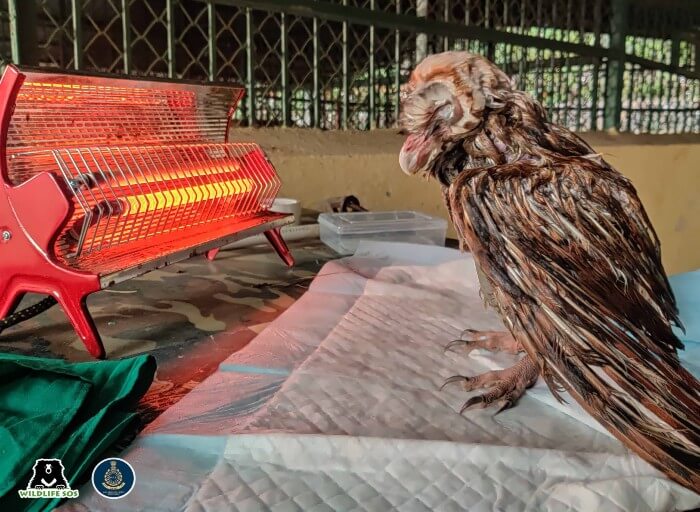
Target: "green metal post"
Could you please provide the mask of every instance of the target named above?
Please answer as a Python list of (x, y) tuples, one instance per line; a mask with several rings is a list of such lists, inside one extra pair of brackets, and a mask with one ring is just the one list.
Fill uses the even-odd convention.
[(37, 50), (38, 48), (36, 24), (37, 16), (36, 2), (24, 0), (9, 0), (8, 9), (10, 28), (10, 38), (11, 56), (13, 63), (24, 65), (35, 65), (37, 62)]
[(672, 34), (671, 49), (670, 64), (672, 67), (679, 68), (680, 66), (680, 35), (677, 33)]
[(313, 90), (312, 94), (313, 108), (313, 119), (312, 126), (315, 128), (321, 128), (320, 115), (320, 100), (321, 96), (320, 83), (320, 77), (319, 73), (320, 69), (319, 42), (319, 35), (318, 18), (314, 17), (313, 20), (313, 60), (312, 81)]
[(216, 18), (215, 3), (207, 3), (208, 49), (209, 66), (208, 73), (210, 81), (215, 81), (218, 73), (216, 37)]
[[(543, 61), (543, 54), (542, 50), (538, 48), (536, 51), (535, 64), (536, 71), (535, 76), (535, 87), (536, 93), (540, 100), (543, 101), (544, 88), (542, 67)], [(543, 0), (537, 0), (536, 15), (536, 22), (538, 37), (542, 31), (543, 9)]]
[[(525, 71), (525, 64), (527, 60), (527, 48), (520, 47), (518, 63), (518, 75), (520, 79), (522, 87), (525, 87), (526, 82)], [(520, 33), (524, 33), (525, 29), (525, 16), (526, 0), (521, 0), (520, 7), (520, 22), (519, 29)]]
[[(395, 73), (394, 77), (395, 81), (394, 85), (395, 89), (394, 111), (395, 123), (398, 124), (398, 122), (400, 111), (400, 98), (401, 64), (401, 42), (400, 31), (397, 29), (395, 33), (394, 59)], [(396, 4), (396, 14), (401, 14), (401, 0), (395, 0)]]
[(169, 78), (176, 78), (175, 46), (176, 37), (175, 30), (175, 8), (178, 0), (166, 0), (166, 14), (167, 36), (167, 54), (168, 74)]
[[(598, 130), (598, 107), (599, 93), (600, 71), (600, 58), (595, 58), (593, 69), (592, 87), (591, 96), (591, 119), (590, 130)], [(602, 0), (596, 0), (594, 8), (594, 45), (596, 46), (600, 45), (602, 17)]]
[(73, 53), (74, 69), (79, 70), (83, 68), (83, 61), (84, 49), (82, 25), (82, 0), (71, 0), (72, 18), (72, 25), (74, 37), (73, 40)]
[[(637, 66), (633, 65), (628, 77), (629, 93), (629, 103), (631, 107), (636, 103), (636, 96), (640, 95), (640, 90), (636, 87), (638, 75)], [(633, 119), (636, 119), (637, 112), (632, 107), (626, 117), (625, 130), (629, 132), (631, 129)], [(618, 125), (618, 131), (623, 129), (622, 123), (623, 124), (621, 113), (621, 106), (620, 108), (620, 121)], [(644, 88), (644, 83), (638, 88)], [(607, 104), (607, 97), (606, 102)]]
[[(428, 34), (424, 32), (421, 32), (416, 35), (416, 63), (420, 62), (426, 58), (428, 53)], [(416, 0), (416, 16), (419, 18), (427, 18), (429, 5), (427, 0)]]
[[(372, 24), (369, 29), (369, 75), (368, 79), (369, 97), (369, 129), (371, 130), (376, 128), (376, 113), (375, 68), (375, 28)], [(375, 10), (375, 0), (370, 0), (370, 9)]]
[(625, 46), (629, 8), (629, 0), (612, 0), (611, 34), (607, 73), (604, 129), (620, 129), (623, 84), (625, 63)]
[(670, 119), (670, 109), (672, 98), (672, 73), (665, 73), (666, 78), (666, 82), (663, 88), (663, 96), (661, 104), (665, 107), (663, 111), (664, 115), (663, 125), (667, 127), (667, 132), (668, 134), (671, 126)]
[(123, 37), (122, 46), (123, 44), (123, 51), (124, 73), (129, 74), (132, 72), (133, 66), (131, 45), (132, 39), (132, 35), (130, 17), (129, 0), (121, 0), (121, 14)]
[[(343, 95), (342, 112), (342, 128), (347, 130), (349, 123), (348, 124), (349, 111), (349, 69), (348, 34), (348, 22), (344, 21), (342, 25), (342, 91)], [(343, 6), (347, 6), (347, 0), (343, 0)]]
[[(560, 114), (560, 120), (564, 125), (568, 124), (569, 110), (570, 112), (568, 96), (569, 91), (572, 86), (570, 82), (571, 72), (571, 63), (568, 52), (564, 58), (564, 67), (560, 69), (559, 78), (559, 84), (557, 92), (560, 98), (567, 98), (563, 103), (559, 110)], [(573, 9), (572, 0), (567, 0), (566, 8), (566, 28), (565, 32), (567, 42), (570, 42), (571, 34), (571, 29)], [(580, 107), (576, 112), (580, 118)], [(577, 96), (580, 102), (581, 95), (580, 92)]]
[(246, 103), (247, 107), (248, 126), (254, 126), (255, 122), (255, 95), (254, 72), (254, 45), (253, 30), (252, 9), (246, 8), (245, 12), (246, 18), (246, 67), (247, 95), (247, 99)]
[[(464, 26), (470, 26), (471, 22), (471, 0), (465, 0), (465, 9)], [(469, 50), (472, 43), (471, 40), (462, 40), (461, 47), (462, 50)]]
[(289, 69), (288, 40), (288, 34), (287, 19), (285, 13), (280, 13), (280, 42), (281, 50), (280, 55), (282, 99), (282, 122), (283, 126), (289, 126), (291, 123), (290, 102)]
[[(558, 122), (558, 115), (555, 111), (555, 80), (557, 76), (555, 73), (555, 69), (558, 55), (553, 49), (550, 53), (549, 63), (546, 71), (549, 79), (547, 85), (547, 103), (546, 108), (550, 117), (556, 122)], [(552, 20), (557, 20), (557, 3), (555, 2), (551, 4)]]
[(8, 12), (10, 24), (10, 37), (11, 55), (12, 61), (16, 64), (23, 64), (22, 59), (22, 46), (20, 38), (20, 34), (22, 33), (20, 25), (21, 19), (21, 15), (17, 3), (19, 0), (9, 0), (8, 8)]
[[(691, 127), (692, 131), (696, 133), (700, 128), (700, 117), (696, 109), (692, 114), (693, 119), (691, 119)], [(697, 98), (700, 93), (700, 85), (696, 79), (693, 86), (693, 97)], [(698, 60), (697, 56), (698, 52), (696, 50), (696, 60)]]
[(653, 76), (650, 80), (647, 73), (645, 73), (645, 88), (648, 93), (645, 98), (646, 102), (649, 106), (650, 110), (647, 112), (646, 129), (646, 133), (651, 133), (652, 126), (654, 113), (653, 109), (654, 107), (654, 101), (652, 89), (660, 73), (658, 70), (653, 72)]
[[(583, 107), (582, 99), (583, 95), (583, 74), (584, 66), (580, 59), (577, 72), (578, 80), (577, 99), (576, 118), (576, 130), (580, 132), (582, 127)], [(582, 43), (584, 42), (585, 29), (584, 25), (585, 13), (585, 4), (581, 2), (579, 13), (578, 40), (577, 42)]]
[[(444, 6), (443, 17), (445, 22), (450, 22), (450, 0), (444, 0)], [(446, 35), (443, 39), (443, 51), (448, 52), (450, 49), (450, 39)]]
[[(484, 26), (487, 28), (491, 28), (491, 0), (485, 0), (484, 13), (485, 13)], [(486, 46), (486, 56), (489, 60), (494, 61), (495, 59), (495, 44), (491, 41), (489, 41)]]

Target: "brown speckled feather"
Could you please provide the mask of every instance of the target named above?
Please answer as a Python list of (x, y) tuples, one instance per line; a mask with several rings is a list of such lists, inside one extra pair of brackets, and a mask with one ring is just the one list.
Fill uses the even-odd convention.
[(671, 323), (679, 324), (676, 304), (661, 264), (658, 240), (631, 182), (597, 158), (579, 157), (553, 158), (537, 163), (520, 162), (462, 171), (449, 188), (450, 213), (456, 228), (471, 250), (478, 265), (490, 281), (503, 317), (512, 333), (536, 363), (553, 393), (563, 388), (618, 439), (671, 478), (696, 491), (700, 490), (700, 386), (697, 380), (679, 364), (675, 349), (683, 346), (671, 330)]

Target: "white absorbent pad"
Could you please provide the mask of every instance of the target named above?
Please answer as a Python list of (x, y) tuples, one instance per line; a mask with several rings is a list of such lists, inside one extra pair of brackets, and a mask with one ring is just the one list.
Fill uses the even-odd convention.
[(445, 353), (443, 347), (464, 329), (504, 329), (498, 316), (483, 306), (472, 258), (449, 249), (401, 244), (362, 244), (355, 256), (326, 264), (305, 295), (242, 350), (222, 363), (219, 370), (148, 427), (122, 456), (135, 468), (137, 483), (132, 493), (120, 500), (106, 500), (84, 485), (79, 500), (69, 500), (62, 510), (203, 511), (459, 511), (596, 511), (615, 512), (689, 510), (700, 506), (700, 496), (673, 483), (619, 443), (569, 399), (569, 405), (558, 404), (541, 380), (511, 409), (497, 414), (495, 409), (471, 410), (460, 416), (459, 409), (470, 396), (458, 385), (439, 391), (444, 379), (455, 374), (471, 375), (512, 365), (518, 357), (478, 350), (466, 355), (458, 349)]

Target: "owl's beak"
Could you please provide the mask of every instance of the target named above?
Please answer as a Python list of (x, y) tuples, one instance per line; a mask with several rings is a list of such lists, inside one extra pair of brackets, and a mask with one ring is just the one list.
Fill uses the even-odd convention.
[(430, 161), (431, 156), (434, 151), (434, 143), (432, 137), (428, 137), (425, 131), (408, 135), (402, 147), (399, 157), (399, 163), (403, 172), (409, 175), (415, 174), (421, 171), (425, 171)]

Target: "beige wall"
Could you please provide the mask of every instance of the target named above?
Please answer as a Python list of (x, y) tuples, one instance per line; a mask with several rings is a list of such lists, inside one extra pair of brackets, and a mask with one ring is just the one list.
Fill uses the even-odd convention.
[[(390, 131), (358, 132), (326, 132), (315, 130), (277, 129), (240, 130), (232, 134), (231, 140), (254, 140), (262, 145), (280, 173), (283, 183), (282, 196), (299, 198), (305, 206), (310, 207), (327, 197), (355, 194), (367, 208), (374, 210), (413, 209), (430, 214), (446, 217), (436, 184), (417, 177), (406, 177), (398, 167), (398, 155), (403, 138)], [(583, 136), (614, 166), (633, 181), (661, 239), (664, 263), (669, 274), (700, 268), (700, 136), (640, 136), (599, 134)]]

